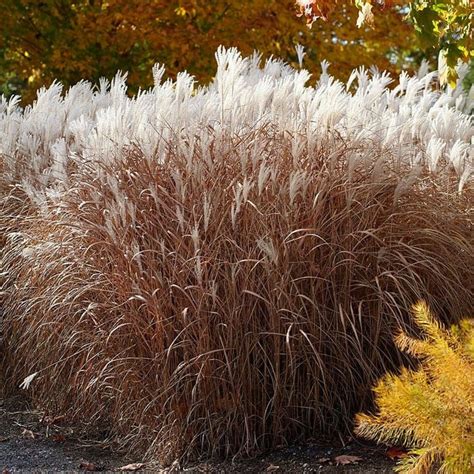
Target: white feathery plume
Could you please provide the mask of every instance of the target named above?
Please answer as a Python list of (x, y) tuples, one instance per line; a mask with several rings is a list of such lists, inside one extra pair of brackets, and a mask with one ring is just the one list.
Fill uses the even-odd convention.
[(25, 378), (22, 382), (19, 387), (26, 390), (27, 389), (31, 386), (30, 385), (34, 379), (35, 379), (39, 372), (34, 372)]
[[(70, 185), (69, 164), (73, 159), (74, 167), (90, 166), (91, 161), (105, 165), (125, 158), (125, 151), (133, 146), (148, 160), (164, 163), (171, 150), (180, 152), (189, 161), (197, 152), (202, 158), (201, 166), (212, 166), (211, 145), (222, 157), (231, 152), (228, 136), (238, 139), (258, 130), (271, 130), (273, 134), (289, 134), (294, 158), (321, 148), (335, 133), (353, 147), (369, 143), (372, 149), (386, 149), (399, 165), (411, 166), (412, 157), (425, 156), (424, 164), (430, 172), (437, 172), (440, 159), (445, 159), (465, 186), (472, 176), (472, 154), (468, 152), (473, 136), (472, 119), (462, 110), (469, 110), (472, 100), (459, 88), (454, 91), (438, 91), (431, 87), (436, 73), (429, 73), (425, 62), (415, 77), (402, 72), (394, 89), (388, 89), (391, 78), (385, 73), (361, 68), (353, 72), (345, 85), (328, 75), (328, 62), (323, 61), (321, 78), (315, 88), (306, 85), (311, 73), (303, 69), (295, 70), (277, 58), (270, 58), (263, 63), (257, 53), (245, 59), (237, 49), (220, 47), (216, 53), (217, 71), (214, 79), (208, 86), (198, 87), (188, 73), (179, 74), (176, 81), (163, 81), (164, 67), (157, 65), (153, 68), (154, 86), (134, 97), (127, 96), (126, 74), (118, 73), (111, 83), (101, 79), (98, 89), (83, 80), (65, 92), (59, 82), (39, 90), (37, 100), (22, 110), (18, 98), (0, 98), (0, 152), (3, 162), (3, 179), (14, 184), (24, 182), (32, 201), (43, 203), (46, 187), (61, 193), (60, 180), (64, 193)], [(256, 134), (249, 145), (242, 141), (239, 150), (242, 165), (262, 166), (262, 157), (272, 155), (263, 135)], [(260, 193), (265, 188), (270, 171), (263, 166), (257, 185)], [(132, 212), (117, 198), (118, 210), (124, 217)], [(300, 66), (305, 53), (302, 45), (297, 45), (296, 50)], [(103, 179), (101, 166), (96, 166), (98, 179)], [(241, 207), (237, 199), (235, 213)]]

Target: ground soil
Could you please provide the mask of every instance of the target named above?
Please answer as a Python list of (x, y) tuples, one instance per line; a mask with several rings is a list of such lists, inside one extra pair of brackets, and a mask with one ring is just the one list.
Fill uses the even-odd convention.
[[(143, 463), (141, 460), (112, 451), (105, 442), (81, 440), (73, 427), (65, 426), (60, 419), (46, 419), (42, 413), (29, 409), (20, 397), (0, 401), (0, 472), (4, 474), (20, 472), (81, 472), (90, 471), (121, 472), (119, 468), (135, 463)], [(351, 473), (356, 474), (369, 473), (391, 473), (395, 464), (385, 453), (383, 448), (373, 446), (358, 440), (342, 440), (338, 442), (315, 442), (302, 446), (288, 447), (255, 458), (235, 461), (218, 461), (202, 462), (186, 466), (175, 466), (165, 469), (156, 464), (144, 463), (138, 472), (241, 473), (263, 473), (267, 472), (284, 473)], [(343, 455), (356, 456), (361, 460), (347, 464), (338, 464), (336, 458)], [(352, 458), (341, 458), (346, 462)]]

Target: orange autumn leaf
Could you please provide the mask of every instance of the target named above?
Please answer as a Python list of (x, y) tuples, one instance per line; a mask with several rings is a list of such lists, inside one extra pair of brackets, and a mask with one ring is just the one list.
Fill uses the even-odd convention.
[(338, 0), (297, 0), (297, 6), (299, 11), (298, 16), (304, 16), (306, 20), (308, 26), (311, 27), (314, 21), (320, 18), (327, 21), (330, 13), (335, 9)]
[(388, 448), (386, 452), (386, 456), (393, 460), (396, 460), (401, 459), (408, 456), (408, 452), (405, 448), (401, 447), (394, 446), (389, 448)]

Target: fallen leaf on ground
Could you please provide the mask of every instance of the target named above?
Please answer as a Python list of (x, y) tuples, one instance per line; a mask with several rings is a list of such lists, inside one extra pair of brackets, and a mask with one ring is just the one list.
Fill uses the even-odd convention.
[(59, 416), (45, 416), (42, 421), (43, 422), (48, 425), (52, 425), (57, 424), (65, 420), (65, 415), (61, 415)]
[(334, 460), (338, 465), (340, 464), (345, 465), (358, 463), (358, 462), (363, 460), (363, 458), (357, 456), (347, 455), (342, 455), (335, 457)]
[(390, 459), (395, 460), (403, 458), (408, 456), (408, 451), (404, 448), (394, 446), (396, 447), (391, 447), (387, 449), (386, 454)]
[(93, 472), (97, 470), (97, 468), (95, 464), (90, 462), (85, 461), (80, 464), (79, 469), (81, 469), (84, 471)]
[(121, 467), (117, 470), (122, 471), (136, 471), (144, 467), (144, 463), (133, 463)]
[(9, 472), (8, 468), (5, 467), (4, 469), (3, 467), (2, 474), (10, 474), (10, 470)]
[(331, 458), (326, 457), (322, 457), (315, 460), (319, 463), (326, 463), (331, 461)]
[(280, 467), (276, 465), (271, 464), (267, 467), (266, 471), (268, 472), (272, 472), (278, 470)]
[(35, 436), (34, 432), (25, 428), (24, 427), (21, 434), (23, 438), (30, 439), (35, 439), (36, 436)]
[(66, 437), (62, 434), (55, 434), (52, 436), (52, 440), (59, 443), (62, 443), (66, 441)]

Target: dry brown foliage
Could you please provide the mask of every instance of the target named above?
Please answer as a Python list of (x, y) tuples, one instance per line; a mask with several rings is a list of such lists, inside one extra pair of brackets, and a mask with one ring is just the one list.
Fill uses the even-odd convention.
[[(355, 151), (337, 136), (311, 154), (292, 156), (291, 141), (282, 134), (259, 129), (242, 138), (206, 143), (207, 157), (197, 145), (191, 159), (171, 143), (164, 162), (147, 158), (132, 146), (120, 160), (83, 163), (71, 172), (71, 185), (60, 201), (41, 211), (15, 209), (16, 219), (7, 218), (22, 199), (4, 198), (2, 221), (6, 237), (3, 252), (4, 292), (3, 348), (5, 373), (12, 387), (37, 371), (29, 389), (35, 402), (53, 412), (62, 413), (92, 429), (109, 427), (111, 439), (125, 447), (141, 451), (166, 463), (183, 456), (245, 454), (345, 428), (355, 413), (369, 404), (371, 386), (382, 374), (403, 362), (393, 343), (393, 335), (401, 329), (410, 331), (409, 307), (423, 297), (443, 320), (451, 322), (472, 311), (473, 254), (468, 210), (472, 191), (468, 185), (460, 196), (447, 171), (438, 178), (421, 176), (400, 195), (400, 179), (409, 172), (369, 147)], [(245, 150), (254, 145), (256, 134), (263, 153), (246, 161)], [(356, 152), (365, 156), (354, 170), (348, 165)]]

